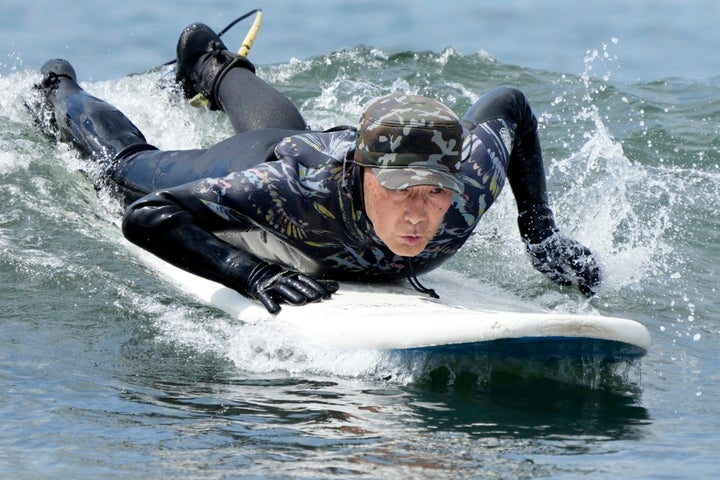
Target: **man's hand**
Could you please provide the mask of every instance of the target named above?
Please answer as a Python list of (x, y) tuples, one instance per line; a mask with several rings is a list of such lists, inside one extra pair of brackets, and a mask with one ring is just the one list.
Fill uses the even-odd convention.
[(533, 244), (526, 243), (527, 252), (535, 269), (543, 273), (556, 283), (564, 286), (576, 284), (581, 292), (587, 297), (591, 297), (595, 295), (599, 286), (601, 277), (600, 267), (596, 261), (594, 255), (590, 250), (579, 243), (559, 233), (554, 233), (541, 242)]
[(282, 310), (278, 302), (285, 302), (295, 305), (302, 305), (309, 302), (315, 302), (328, 298), (339, 289), (338, 282), (327, 280), (317, 280), (303, 274), (285, 269), (278, 265), (261, 263), (252, 271), (247, 284), (248, 295), (260, 301), (270, 313), (275, 314)]

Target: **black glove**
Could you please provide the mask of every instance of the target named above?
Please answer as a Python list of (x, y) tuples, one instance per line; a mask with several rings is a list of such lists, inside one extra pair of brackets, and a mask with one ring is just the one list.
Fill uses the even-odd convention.
[(285, 269), (281, 266), (263, 262), (257, 265), (250, 274), (247, 283), (247, 294), (261, 302), (268, 312), (275, 314), (282, 310), (278, 303), (283, 301), (295, 305), (302, 305), (309, 302), (314, 302), (330, 298), (331, 294), (337, 291), (339, 287), (338, 282), (327, 280), (317, 280), (303, 274)]
[(592, 252), (578, 242), (556, 232), (539, 243), (526, 243), (527, 252), (535, 269), (543, 273), (556, 283), (565, 286), (573, 284), (577, 284), (579, 290), (587, 297), (595, 296), (600, 283), (600, 268)]

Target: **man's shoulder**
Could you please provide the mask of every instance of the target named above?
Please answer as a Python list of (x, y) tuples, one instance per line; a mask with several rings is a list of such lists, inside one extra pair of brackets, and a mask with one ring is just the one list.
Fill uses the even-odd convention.
[(327, 131), (309, 131), (287, 137), (277, 144), (275, 148), (275, 154), (278, 159), (291, 159), (307, 167), (318, 167), (330, 163), (342, 162), (347, 156), (348, 152), (354, 148), (356, 135), (356, 130), (348, 127), (341, 129), (335, 129)]

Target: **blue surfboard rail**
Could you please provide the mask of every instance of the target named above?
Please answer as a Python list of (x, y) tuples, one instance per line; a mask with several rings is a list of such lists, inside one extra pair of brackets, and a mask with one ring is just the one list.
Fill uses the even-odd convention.
[(647, 351), (639, 346), (619, 341), (584, 337), (572, 337), (554, 336), (552, 337), (531, 337), (507, 338), (487, 341), (451, 344), (408, 348), (394, 351), (403, 354), (441, 354), (461, 357), (478, 355), (502, 358), (528, 358), (539, 359), (560, 358), (597, 359), (605, 363), (612, 363), (635, 360), (645, 355)]

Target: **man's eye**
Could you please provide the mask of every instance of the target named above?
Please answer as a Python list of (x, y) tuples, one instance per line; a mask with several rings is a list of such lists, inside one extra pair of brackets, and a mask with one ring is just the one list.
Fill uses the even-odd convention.
[(432, 190), (431, 194), (434, 196), (442, 197), (443, 198), (447, 197), (451, 197), (454, 193), (450, 190), (438, 187)]

